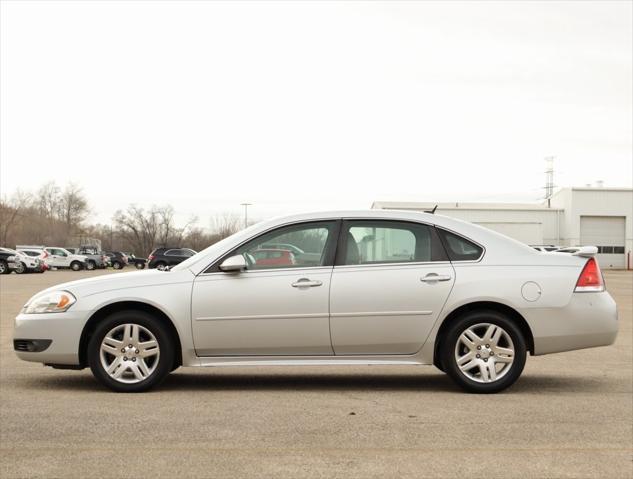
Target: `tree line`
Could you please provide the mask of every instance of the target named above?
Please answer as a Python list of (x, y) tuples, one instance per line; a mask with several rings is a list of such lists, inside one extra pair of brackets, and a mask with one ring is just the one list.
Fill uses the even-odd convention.
[(103, 250), (132, 252), (138, 256), (147, 256), (153, 248), (162, 246), (185, 247), (198, 251), (240, 230), (241, 223), (236, 215), (227, 214), (214, 218), (210, 231), (199, 226), (197, 217), (193, 217), (183, 226), (176, 225), (174, 208), (169, 205), (158, 206), (154, 205), (149, 208), (143, 208), (133, 204), (115, 213), (109, 225), (89, 223), (90, 205), (81, 187), (73, 182), (60, 187), (52, 180), (33, 192), (18, 190), (13, 194), (0, 199), (0, 246), (13, 247), (20, 244), (77, 247), (89, 238), (100, 239)]

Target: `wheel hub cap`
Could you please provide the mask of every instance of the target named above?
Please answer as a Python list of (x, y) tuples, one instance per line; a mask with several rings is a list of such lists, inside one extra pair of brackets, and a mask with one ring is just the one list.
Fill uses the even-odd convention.
[(514, 361), (515, 348), (510, 335), (498, 325), (490, 323), (480, 323), (469, 327), (460, 335), (455, 348), (455, 359), (458, 367), (462, 374), (471, 380), (481, 383), (489, 383), (499, 380), (509, 372)]
[(158, 365), (160, 351), (157, 339), (149, 329), (137, 324), (131, 323), (117, 326), (109, 331), (104, 337), (101, 344), (100, 354), (101, 366), (111, 378), (119, 382), (131, 384), (140, 382), (152, 375)]

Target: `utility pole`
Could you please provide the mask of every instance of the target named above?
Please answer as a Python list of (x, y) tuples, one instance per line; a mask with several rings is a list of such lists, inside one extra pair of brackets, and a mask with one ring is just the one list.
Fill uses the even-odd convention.
[(248, 226), (248, 206), (250, 206), (253, 204), (249, 203), (241, 203), (242, 206), (244, 206), (244, 227), (247, 228)]

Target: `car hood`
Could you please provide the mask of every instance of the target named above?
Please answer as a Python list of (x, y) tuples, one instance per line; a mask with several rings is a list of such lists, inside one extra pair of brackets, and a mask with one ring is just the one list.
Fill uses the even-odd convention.
[(192, 281), (195, 276), (188, 270), (184, 270), (176, 272), (172, 271), (146, 270), (132, 272), (108, 274), (59, 284), (42, 291), (66, 290), (78, 297), (114, 290), (168, 284), (181, 282)]

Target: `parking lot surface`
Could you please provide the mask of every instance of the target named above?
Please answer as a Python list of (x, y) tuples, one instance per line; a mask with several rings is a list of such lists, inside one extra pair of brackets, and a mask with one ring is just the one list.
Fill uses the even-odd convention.
[(545, 478), (633, 478), (632, 276), (631, 272), (605, 272), (607, 287), (618, 303), (621, 330), (614, 346), (529, 358), (523, 375), (512, 388), (498, 395), (471, 395), (460, 392), (445, 375), (432, 367), (288, 367), (179, 369), (157, 390), (143, 394), (118, 394), (105, 391), (88, 371), (59, 371), (16, 359), (12, 346), (13, 318), (31, 294), (57, 283), (88, 276), (122, 273), (51, 271), (41, 275), (0, 276), (0, 477), (113, 477), (134, 478), (157, 477), (376, 477)]

